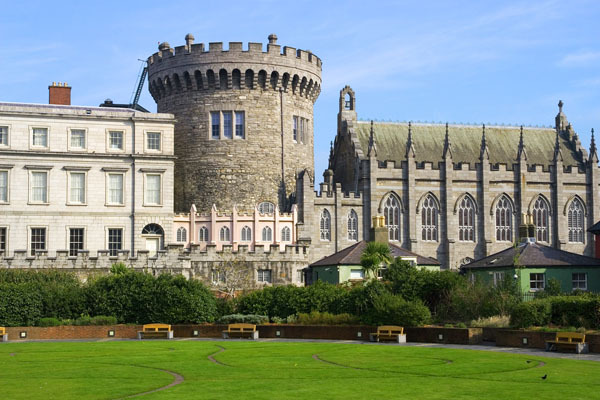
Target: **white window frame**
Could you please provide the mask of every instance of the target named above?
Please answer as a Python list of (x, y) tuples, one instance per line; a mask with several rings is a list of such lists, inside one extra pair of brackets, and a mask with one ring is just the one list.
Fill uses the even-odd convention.
[(77, 257), (71, 255), (71, 229), (82, 229), (83, 231), (83, 236), (82, 240), (83, 240), (82, 244), (83, 248), (80, 250), (84, 251), (86, 250), (87, 238), (87, 230), (85, 226), (67, 226), (66, 229), (66, 237), (67, 249), (69, 252), (69, 257)]
[[(88, 129), (86, 128), (74, 127), (68, 129), (68, 150), (74, 152), (83, 152), (87, 151), (88, 145)], [(83, 138), (84, 140), (84, 146), (82, 147), (76, 147), (72, 146), (72, 141), (73, 131), (82, 131), (84, 134)]]
[[(364, 280), (365, 276), (365, 272), (364, 269), (354, 268), (355, 269), (351, 269), (350, 272), (349, 279), (354, 280)], [(358, 277), (355, 276), (358, 275)], [(353, 275), (354, 272), (354, 277)]]
[(44, 248), (42, 249), (37, 249), (35, 250), (44, 251), (48, 251), (49, 231), (49, 230), (48, 226), (40, 225), (31, 225), (33, 226), (28, 226), (28, 244), (27, 253), (29, 256), (33, 256), (36, 254), (32, 254), (33, 249), (32, 246), (32, 234), (33, 229), (44, 229)]
[[(163, 138), (164, 136), (162, 131), (153, 130), (149, 130), (144, 132), (144, 148), (145, 152), (159, 154), (163, 152)], [(154, 149), (149, 147), (149, 142), (150, 134), (157, 134), (159, 135), (159, 139), (158, 143), (159, 147), (158, 149)]]
[(383, 203), (383, 208), (385, 220), (385, 224), (387, 228), (388, 232), (388, 241), (400, 241), (401, 235), (402, 207), (401, 209), (399, 198), (394, 194), (390, 193), (385, 199)]
[[(163, 203), (163, 181), (164, 181), (162, 172), (145, 172), (143, 181), (144, 185), (143, 196), (144, 194), (143, 206), (148, 207), (162, 207)], [(160, 181), (159, 184), (159, 203), (153, 203), (149, 202), (147, 197), (148, 183), (147, 185), (148, 176), (158, 176)]]
[(10, 185), (11, 176), (11, 172), (12, 166), (4, 166), (0, 165), (0, 173), (6, 173), (6, 200), (2, 200), (0, 197), (0, 205), (10, 204), (11, 184)]
[[(229, 108), (231, 109), (216, 109), (208, 110), (208, 140), (243, 140), (247, 138), (247, 122), (246, 113), (244, 109)], [(224, 113), (230, 113), (232, 117), (231, 124), (231, 136), (225, 136), (225, 128)], [(237, 114), (241, 114), (243, 114), (243, 127), (242, 136), (237, 135)], [(219, 137), (213, 136), (213, 115), (217, 115), (219, 120)]]
[(421, 206), (421, 240), (425, 242), (439, 242), (439, 234), (440, 226), (439, 222), (440, 218), (440, 208), (436, 198), (432, 194), (428, 194), (423, 200), (423, 204)]
[[(117, 153), (121, 153), (125, 152), (126, 144), (126, 134), (125, 130), (121, 129), (106, 129), (106, 151), (108, 152)], [(121, 147), (119, 148), (112, 148), (111, 145), (111, 133), (120, 133), (121, 135)]]
[[(546, 278), (545, 273), (530, 273), (529, 276), (530, 284), (530, 288), (529, 290), (533, 292), (537, 291), (541, 291), (545, 289)], [(538, 275), (542, 275), (542, 279), (540, 280)], [(536, 287), (532, 287), (532, 284), (535, 284)], [(537, 287), (537, 286), (541, 283), (541, 287)], [(536, 275), (535, 280), (533, 276), (533, 275)]]
[(348, 214), (347, 227), (347, 239), (350, 241), (358, 241), (358, 216), (355, 210), (351, 209)]
[(323, 209), (320, 213), (320, 241), (331, 241), (331, 213), (327, 209)]
[(292, 125), (292, 139), (294, 143), (297, 143), (298, 141), (299, 122), (300, 117), (295, 115), (293, 116)]
[(470, 196), (466, 195), (461, 198), (458, 208), (458, 224), (459, 242), (476, 242), (476, 220), (477, 210), (475, 202)]
[(291, 242), (291, 231), (290, 227), (286, 226), (284, 226), (281, 230), (281, 242)]
[(0, 251), (5, 251), (4, 252), (4, 256), (6, 256), (8, 255), (9, 247), (9, 235), (10, 227), (5, 225), (1, 225), (0, 228), (5, 230), (5, 246), (4, 250), (2, 250), (0, 247)]
[[(66, 204), (72, 206), (72, 205), (79, 206), (83, 206), (87, 205), (87, 196), (88, 192), (87, 187), (88, 178), (87, 174), (87, 170), (66, 168), (67, 170), (67, 200)], [(71, 197), (72, 181), (72, 174), (81, 174), (84, 176), (83, 195), (83, 202), (73, 201)]]
[[(4, 124), (0, 124), (0, 128), (6, 128), (6, 143), (4, 143), (0, 141), (0, 148), (4, 149), (9, 148), (10, 148), (11, 134), (11, 126), (10, 124), (6, 124), (2, 123)], [(0, 135), (0, 139), (1, 137), (3, 135)]]
[[(588, 280), (588, 274), (585, 272), (575, 272), (573, 273), (572, 274), (572, 290), (578, 290), (587, 291), (588, 289), (588, 284), (587, 286)], [(584, 287), (583, 288), (579, 287), (575, 287), (575, 282), (579, 282), (578, 283), (582, 282), (584, 283)], [(584, 276), (584, 280), (579, 279), (575, 279), (575, 275), (582, 275)]]
[[(209, 242), (210, 236), (209, 238), (210, 234), (209, 229), (205, 226), (201, 226), (198, 230), (198, 241), (202, 243), (207, 242)], [(206, 234), (204, 235), (203, 236), (203, 231)]]
[[(241, 139), (245, 139), (246, 135), (245, 131), (246, 127), (246, 123), (245, 112), (244, 110), (235, 110), (233, 111), (234, 117), (234, 138)], [(238, 125), (237, 120), (238, 122), (238, 115), (242, 115), (243, 122), (241, 125), (241, 135), (238, 134), (238, 130), (237, 129)]]
[[(512, 242), (513, 238), (514, 225), (513, 220), (514, 222), (513, 216), (514, 212), (513, 205), (510, 199), (507, 195), (502, 195), (495, 205), (495, 237), (497, 242)], [(502, 217), (504, 217), (505, 221), (502, 221)]]
[(257, 272), (257, 282), (262, 283), (272, 283), (273, 274), (271, 269), (258, 269)]
[(269, 243), (273, 241), (273, 231), (271, 227), (269, 226), (264, 226), (262, 230), (261, 238), (263, 242), (269, 242)]
[(567, 211), (568, 242), (572, 243), (585, 244), (585, 210), (583, 202), (576, 196), (569, 204)]
[(505, 279), (505, 272), (501, 271), (497, 272), (492, 272), (493, 278), (493, 286), (496, 287)]
[[(50, 127), (48, 126), (36, 125), (29, 127), (30, 135), (30, 149), (34, 150), (37, 149), (49, 149), (50, 145)], [(34, 144), (34, 130), (36, 129), (45, 129), (46, 131), (46, 144), (45, 146), (37, 145)]]
[[(122, 226), (108, 226), (106, 227), (105, 228), (105, 237), (106, 249), (109, 253), (108, 252), (109, 257), (117, 257), (119, 251), (123, 251), (125, 248), (124, 244), (125, 242), (125, 237), (126, 231), (124, 227)], [(120, 249), (117, 250), (117, 254), (115, 255), (111, 255), (110, 253), (109, 242), (109, 235), (111, 230), (120, 230), (121, 232), (121, 238)]]
[[(124, 207), (126, 204), (126, 172), (119, 170), (105, 170), (105, 195), (106, 193), (105, 200), (105, 206), (116, 207)], [(122, 175), (122, 186), (121, 190), (122, 194), (122, 199), (121, 203), (110, 202), (110, 175)]]
[(231, 230), (230, 228), (226, 226), (222, 226), (219, 230), (219, 238), (220, 242), (225, 243), (230, 243), (231, 241)]
[[(39, 169), (35, 168), (33, 169), (29, 169), (28, 173), (29, 179), (28, 185), (29, 193), (29, 204), (36, 205), (46, 205), (50, 203), (50, 197), (49, 186), (50, 178), (49, 169)], [(33, 199), (33, 186), (32, 188), (33, 180), (33, 173), (45, 173), (46, 175), (45, 199), (45, 201), (39, 201)]]
[(240, 233), (240, 237), (242, 242), (251, 242), (252, 240), (252, 230), (248, 225), (244, 225), (246, 226), (243, 226)]
[[(550, 204), (545, 198), (540, 195), (538, 195), (535, 200), (532, 207), (533, 212), (532, 212), (534, 220), (536, 240), (543, 243), (551, 243), (551, 219), (552, 213)], [(545, 226), (540, 226), (539, 219), (541, 218)], [(544, 215), (544, 209), (546, 212)]]
[(187, 243), (187, 229), (184, 227), (179, 227), (176, 232), (176, 241), (179, 243)]

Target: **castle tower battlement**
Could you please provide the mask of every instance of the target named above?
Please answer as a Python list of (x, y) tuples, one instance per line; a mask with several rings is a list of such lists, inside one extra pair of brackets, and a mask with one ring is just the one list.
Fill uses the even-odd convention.
[(283, 210), (289, 210), (297, 172), (306, 169), (314, 172), (313, 106), (321, 91), (321, 60), (310, 51), (279, 46), (275, 34), (270, 35), (266, 53), (261, 43), (250, 43), (245, 51), (241, 42), (230, 42), (228, 50), (224, 50), (223, 43), (210, 43), (207, 51), (203, 43), (194, 44), (194, 37), (188, 33), (185, 45), (173, 48), (167, 43), (160, 43), (158, 52), (148, 58), (149, 91), (157, 103), (159, 112), (173, 113), (176, 117), (175, 134), (175, 151), (177, 158), (175, 169), (175, 212), (187, 211), (190, 204), (197, 204), (199, 212), (208, 211), (214, 203), (220, 210), (237, 203), (239, 210), (252, 210), (259, 202), (271, 202)]

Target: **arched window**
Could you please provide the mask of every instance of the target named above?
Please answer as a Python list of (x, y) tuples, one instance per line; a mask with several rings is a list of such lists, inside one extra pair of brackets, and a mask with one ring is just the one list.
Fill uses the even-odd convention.
[(329, 211), (325, 209), (321, 212), (320, 221), (320, 239), (323, 240), (327, 241), (331, 240), (331, 229), (330, 231), (331, 223), (331, 217)]
[(264, 214), (270, 214), (274, 213), (274, 204), (270, 202), (261, 202), (259, 205), (258, 209), (259, 213)]
[(505, 241), (512, 242), (513, 238), (513, 210), (512, 203), (506, 195), (503, 195), (498, 201), (495, 208), (496, 234), (496, 241)]
[(473, 200), (468, 196), (464, 196), (460, 203), (458, 208), (459, 222), (459, 241), (475, 241), (474, 230), (475, 232), (475, 206)]
[(208, 227), (202, 226), (200, 229), (198, 234), (199, 242), (208, 242), (209, 240), (209, 232), (207, 228)]
[(220, 241), (223, 242), (229, 242), (230, 240), (230, 232), (229, 228), (224, 226), (225, 227), (221, 227), (220, 232)]
[(348, 215), (348, 240), (357, 241), (358, 239), (358, 219), (357, 214), (354, 210), (350, 210), (349, 214)]
[(161, 226), (157, 224), (153, 223), (147, 225), (143, 228), (142, 233), (144, 235), (163, 235), (163, 230)]
[(578, 198), (574, 198), (569, 206), (568, 211), (568, 234), (569, 242), (574, 243), (584, 243), (584, 210), (582, 202)]
[(246, 242), (250, 242), (252, 239), (252, 232), (250, 227), (246, 226), (244, 226), (241, 231), (241, 241)]
[(283, 227), (281, 231), (281, 241), (284, 242), (290, 242), (291, 240), (291, 232), (290, 228), (286, 226), (287, 227)]
[(536, 241), (549, 242), (549, 206), (547, 202), (543, 197), (539, 196), (536, 200), (533, 209), (533, 221), (536, 228)]
[(388, 229), (388, 240), (392, 241), (396, 241), (400, 240), (400, 206), (398, 198), (395, 195), (391, 194), (385, 199), (383, 210), (385, 219), (385, 223)]
[(422, 232), (422, 240), (427, 241), (438, 241), (438, 217), (439, 211), (437, 203), (433, 195), (429, 194), (424, 199), (421, 212), (422, 216), (421, 226)]
[(273, 241), (272, 240), (272, 229), (269, 227), (267, 226), (263, 228), (262, 233), (262, 241), (269, 242)]
[(186, 242), (187, 240), (187, 232), (186, 228), (182, 227), (178, 228), (176, 236), (177, 240), (177, 242)]

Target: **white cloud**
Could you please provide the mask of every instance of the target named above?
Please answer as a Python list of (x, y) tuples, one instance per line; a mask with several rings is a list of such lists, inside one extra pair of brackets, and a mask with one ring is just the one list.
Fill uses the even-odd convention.
[(581, 51), (574, 53), (568, 54), (561, 59), (558, 63), (559, 66), (568, 67), (582, 67), (591, 65), (600, 60), (600, 52), (596, 51)]

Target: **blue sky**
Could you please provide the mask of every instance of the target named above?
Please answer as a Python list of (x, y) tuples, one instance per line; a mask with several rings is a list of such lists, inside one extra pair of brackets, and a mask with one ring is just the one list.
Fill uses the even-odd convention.
[[(587, 149), (592, 126), (600, 130), (600, 6), (598, 0), (538, 1), (265, 1), (193, 2), (172, 0), (168, 1), (114, 1), (92, 2), (42, 1), (4, 2), (0, 19), (0, 101), (47, 103), (47, 85), (54, 81), (66, 81), (73, 87), (72, 102), (79, 105), (97, 105), (108, 97), (117, 102), (129, 102), (142, 60), (156, 51), (158, 42), (167, 41), (173, 46), (183, 45), (186, 33), (193, 33), (197, 43), (240, 41), (266, 43), (268, 34), (277, 33), (280, 44), (311, 50), (323, 60), (323, 81), (321, 95), (315, 105), (315, 156), (317, 180), (321, 180), (329, 151), (329, 142), (335, 137), (339, 90), (348, 83), (356, 92), (358, 114), (361, 119), (540, 125), (553, 125), (559, 98), (565, 102), (564, 110)], [(145, 86), (140, 103), (151, 110), (157, 109)]]

